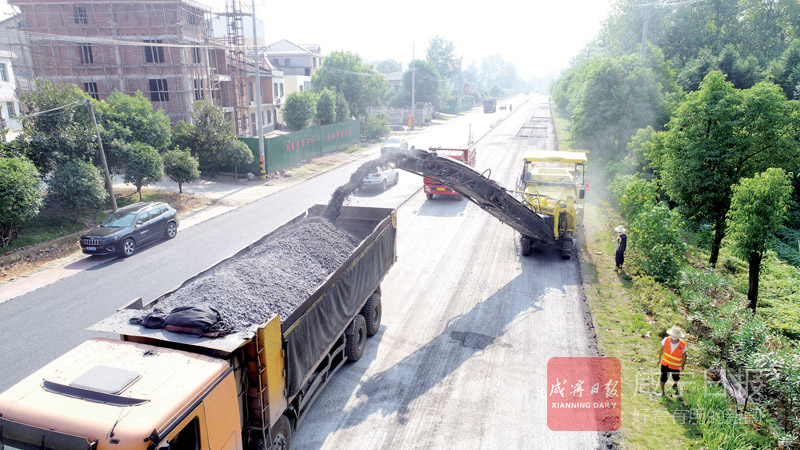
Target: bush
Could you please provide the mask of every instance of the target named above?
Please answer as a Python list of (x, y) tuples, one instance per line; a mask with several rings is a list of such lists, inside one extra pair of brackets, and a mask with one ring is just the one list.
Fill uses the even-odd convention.
[(621, 213), (626, 221), (631, 223), (638, 214), (655, 206), (657, 202), (657, 191), (654, 184), (640, 178), (636, 175), (616, 175), (612, 181), (612, 192), (620, 207)]
[(238, 178), (238, 168), (251, 163), (254, 159), (253, 154), (249, 147), (243, 141), (237, 140), (232, 140), (227, 146), (223, 147), (218, 155), (219, 161), (221, 167), (233, 168), (235, 174)]
[(132, 184), (136, 186), (140, 201), (142, 200), (141, 188), (148, 185), (161, 180), (163, 176), (163, 161), (161, 156), (156, 149), (146, 144), (136, 142), (128, 145), (127, 158), (125, 169), (124, 182)]
[(42, 185), (38, 170), (31, 162), (23, 158), (14, 157), (8, 158), (0, 157), (0, 241), (5, 248), (13, 238), (18, 236), (17, 224), (37, 215), (42, 205)]
[(378, 139), (387, 136), (391, 133), (391, 130), (387, 123), (385, 116), (381, 113), (371, 117), (368, 117), (364, 120), (361, 121), (361, 129), (367, 139)]
[(631, 223), (629, 244), (637, 254), (636, 265), (659, 281), (670, 282), (674, 281), (679, 271), (685, 249), (685, 245), (680, 235), (682, 223), (676, 212), (672, 211), (665, 204), (661, 203), (648, 209), (644, 209), (636, 215)]
[(53, 174), (48, 184), (49, 191), (48, 198), (61, 207), (74, 212), (74, 219), (77, 224), (79, 214), (84, 211), (97, 209), (102, 205), (106, 197), (106, 193), (104, 189), (104, 179), (99, 169), (86, 162), (78, 160), (74, 160), (58, 167)]

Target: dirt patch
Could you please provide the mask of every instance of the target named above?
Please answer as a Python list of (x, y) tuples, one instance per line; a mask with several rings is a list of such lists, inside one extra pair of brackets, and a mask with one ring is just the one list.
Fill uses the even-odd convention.
[(316, 291), (326, 278), (344, 263), (358, 244), (359, 240), (322, 217), (313, 217), (278, 232), (246, 254), (221, 266), (211, 274), (185, 286), (160, 303), (157, 308), (167, 313), (177, 306), (210, 305), (219, 311), (225, 324), (237, 331), (246, 330), (250, 325), (263, 323), (274, 313), (279, 313), (284, 319)]

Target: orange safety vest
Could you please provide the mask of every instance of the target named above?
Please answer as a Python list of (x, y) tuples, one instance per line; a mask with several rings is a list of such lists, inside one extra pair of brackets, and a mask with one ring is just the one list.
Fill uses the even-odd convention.
[(677, 370), (681, 368), (682, 357), (684, 350), (686, 347), (686, 343), (681, 339), (679, 343), (675, 348), (674, 351), (670, 352), (670, 340), (668, 339), (664, 346), (662, 354), (661, 363), (663, 365), (667, 365), (670, 369)]

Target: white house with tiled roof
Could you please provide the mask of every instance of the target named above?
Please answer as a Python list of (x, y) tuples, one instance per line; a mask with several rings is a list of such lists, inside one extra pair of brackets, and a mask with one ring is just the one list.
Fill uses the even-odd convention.
[(3, 130), (10, 130), (6, 138), (13, 139), (21, 129), (21, 125), (17, 119), (19, 112), (19, 103), (16, 96), (16, 84), (13, 70), (12, 61), (15, 56), (14, 53), (8, 50), (0, 50), (0, 124)]

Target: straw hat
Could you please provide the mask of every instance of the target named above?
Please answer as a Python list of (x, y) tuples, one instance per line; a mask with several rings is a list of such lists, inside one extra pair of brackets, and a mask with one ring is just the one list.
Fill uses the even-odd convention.
[(615, 232), (620, 233), (624, 233), (626, 230), (621, 224), (614, 229)]
[(666, 334), (674, 338), (680, 339), (685, 337), (685, 336), (682, 332), (679, 327), (675, 326), (674, 325), (671, 329), (667, 330)]

